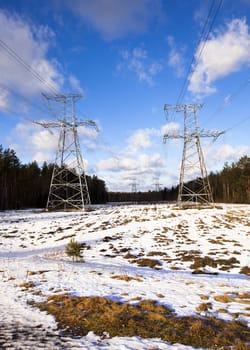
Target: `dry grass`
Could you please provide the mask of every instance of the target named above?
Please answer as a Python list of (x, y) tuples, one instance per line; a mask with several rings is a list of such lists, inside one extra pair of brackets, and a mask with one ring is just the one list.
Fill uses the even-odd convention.
[(250, 276), (250, 267), (246, 266), (245, 266), (241, 268), (240, 273), (243, 274)]
[(226, 294), (222, 295), (220, 295), (214, 296), (214, 300), (218, 302), (225, 303), (235, 302), (234, 301), (234, 299), (228, 295)]
[(25, 282), (20, 284), (17, 286), (23, 289), (21, 290), (25, 290), (30, 289), (35, 287), (35, 284), (32, 282)]
[(226, 303), (235, 302), (242, 304), (250, 305), (250, 294), (248, 293), (236, 293), (238, 294), (234, 294), (228, 295), (229, 294), (219, 295), (215, 296), (214, 299), (215, 300), (218, 302)]
[(47, 302), (38, 303), (36, 304), (40, 309), (53, 315), (58, 323), (59, 327), (74, 335), (84, 336), (90, 331), (101, 336), (106, 331), (111, 337), (118, 336), (139, 336), (143, 338), (160, 338), (171, 343), (178, 343), (188, 345), (213, 349), (234, 346), (239, 350), (244, 350), (250, 335), (249, 329), (242, 323), (235, 321), (226, 322), (212, 317), (207, 318), (189, 317), (177, 317), (172, 310), (151, 300), (143, 300), (135, 305), (118, 303), (102, 297), (72, 297), (69, 295), (55, 295), (49, 297)]
[(212, 304), (210, 303), (203, 303), (199, 304), (196, 308), (196, 310), (202, 312), (202, 311), (206, 311), (210, 309), (212, 309)]
[(134, 259), (132, 262), (137, 264), (138, 266), (145, 267), (156, 268), (161, 266), (162, 265), (160, 261), (154, 259), (142, 258), (137, 258), (139, 259)]
[(128, 282), (132, 280), (139, 281), (137, 282), (142, 282), (143, 280), (141, 278), (137, 277), (128, 276), (127, 274), (123, 274), (121, 275), (116, 275), (111, 277), (114, 279), (116, 279)]
[(27, 272), (27, 276), (32, 276), (37, 274), (41, 275), (39, 274), (43, 274), (49, 272), (51, 271), (49, 270), (45, 270), (31, 271), (28, 270)]

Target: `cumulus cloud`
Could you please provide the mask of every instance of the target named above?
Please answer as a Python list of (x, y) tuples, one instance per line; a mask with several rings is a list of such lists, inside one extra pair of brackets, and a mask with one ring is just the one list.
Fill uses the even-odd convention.
[(102, 170), (111, 170), (115, 172), (120, 171), (130, 171), (136, 168), (137, 163), (135, 159), (129, 158), (125, 156), (121, 156), (123, 157), (113, 157), (103, 160), (101, 160), (98, 164), (98, 168)]
[(29, 137), (30, 144), (34, 150), (39, 150), (43, 152), (43, 153), (47, 152), (48, 153), (53, 152), (56, 150), (57, 144), (57, 135), (53, 134), (52, 134), (47, 130), (41, 129), (43, 130), (38, 130), (35, 128), (33, 132)]
[(194, 72), (189, 78), (189, 83), (188, 90), (194, 94), (203, 95), (208, 95), (216, 92), (216, 86), (213, 84), (219, 79), (225, 77), (232, 73), (239, 71), (244, 65), (250, 65), (250, 38), (249, 29), (245, 19), (235, 19), (228, 23), (225, 30), (218, 31), (209, 38), (206, 43), (202, 42), (198, 48), (195, 55)]
[(27, 122), (19, 122), (16, 126), (12, 131), (8, 138), (9, 143), (11, 148), (14, 148), (22, 160), (26, 161), (31, 159), (40, 162), (46, 161), (50, 161), (54, 159), (58, 141), (58, 134), (56, 131), (52, 133), (48, 130), (42, 128), (37, 125)]
[(184, 73), (184, 58), (183, 54), (184, 52), (183, 48), (178, 51), (173, 37), (172, 36), (168, 36), (167, 38), (167, 42), (170, 48), (170, 50), (168, 60), (168, 65), (174, 69), (176, 73), (177, 77), (182, 77)]
[(78, 129), (78, 134), (81, 144), (90, 151), (96, 150), (96, 149), (98, 146), (98, 141), (99, 133), (96, 129), (91, 127), (79, 126)]
[(149, 85), (153, 85), (155, 76), (162, 70), (162, 65), (158, 62), (152, 61), (148, 58), (148, 54), (146, 50), (139, 47), (135, 47), (132, 51), (125, 50), (121, 52), (121, 54), (123, 61), (117, 65), (117, 71), (119, 72), (123, 70), (127, 70), (132, 72), (136, 75), (137, 79), (141, 82), (145, 82)]
[(111, 40), (119, 38), (129, 33), (138, 33), (146, 31), (151, 20), (155, 18), (161, 17), (161, 0), (104, 0), (93, 0), (89, 1), (75, 0), (65, 2), (68, 7), (86, 23), (96, 29), (106, 40)]
[(248, 146), (240, 145), (242, 146), (232, 147), (234, 146), (228, 144), (224, 144), (216, 149), (217, 150), (213, 150), (213, 159), (216, 161), (222, 161), (224, 162), (229, 161), (233, 161), (237, 160), (248, 152), (249, 148)]
[(3, 110), (7, 109), (7, 108), (9, 104), (9, 95), (7, 90), (2, 87), (0, 87), (0, 110)]
[[(11, 148), (14, 148), (21, 158), (26, 162), (26, 158), (38, 161), (39, 163), (45, 161), (54, 161), (58, 145), (58, 141), (60, 129), (61, 128), (45, 129), (41, 126), (34, 124), (30, 122), (19, 122), (16, 126), (12, 131), (8, 138), (8, 142)], [(89, 150), (96, 148), (98, 133), (93, 129), (82, 126), (78, 128), (78, 133), (80, 145)], [(66, 145), (72, 143), (72, 135), (68, 135), (70, 139), (68, 139), (66, 134)]]
[(135, 152), (139, 149), (141, 148), (145, 149), (149, 148), (152, 144), (150, 136), (153, 134), (155, 134), (155, 129), (139, 129), (132, 135), (131, 135), (127, 141), (128, 145), (128, 150), (131, 152)]
[(80, 93), (83, 97), (84, 95), (84, 91), (82, 87), (81, 86), (80, 82), (75, 76), (71, 75), (69, 77), (69, 82), (71, 86), (74, 90), (75, 93)]
[(152, 172), (154, 172), (156, 168), (163, 167), (163, 162), (161, 156), (157, 153), (153, 154), (140, 154), (134, 157), (121, 156), (119, 157), (113, 157), (103, 160), (98, 163), (98, 168), (101, 170), (107, 170), (117, 172), (124, 172), (123, 177), (125, 173), (127, 177), (131, 178), (131, 176), (146, 174), (146, 173), (153, 177)]
[[(0, 84), (7, 89), (0, 89), (0, 108), (6, 107), (10, 98), (11, 90), (22, 94), (22, 96), (33, 96), (43, 91), (48, 90), (48, 86), (43, 84), (40, 80), (35, 78), (29, 71), (30, 69), (38, 73), (48, 84), (58, 90), (63, 79), (58, 69), (58, 63), (47, 58), (48, 50), (54, 39), (54, 34), (45, 26), (36, 27), (28, 24), (21, 18), (14, 14), (10, 14), (6, 12), (0, 11), (0, 32), (5, 44), (2, 44), (0, 48), (0, 68), (1, 72), (0, 79)], [(15, 50), (15, 53), (9, 54), (10, 50)], [(20, 61), (25, 63), (20, 64)], [(16, 60), (14, 56), (18, 58)], [(29, 68), (27, 70), (25, 66)]]
[[(165, 172), (166, 164), (166, 158), (159, 153), (159, 143), (162, 144), (162, 130), (160, 129), (152, 128), (143, 129), (135, 130), (133, 134), (127, 139), (127, 146), (119, 155), (110, 157), (103, 159), (97, 163), (98, 172), (103, 173), (105, 178), (113, 182), (110, 186), (114, 187), (114, 183), (119, 183), (121, 188), (128, 190), (129, 185), (134, 178), (138, 183), (140, 190), (152, 187), (153, 179), (158, 178)], [(156, 146), (157, 150), (153, 150)], [(110, 176), (111, 172), (113, 176)]]
[(170, 136), (173, 135), (171, 136), (178, 134), (180, 134), (180, 126), (179, 124), (174, 122), (171, 122), (166, 124), (161, 127), (161, 134), (162, 136), (166, 135)]

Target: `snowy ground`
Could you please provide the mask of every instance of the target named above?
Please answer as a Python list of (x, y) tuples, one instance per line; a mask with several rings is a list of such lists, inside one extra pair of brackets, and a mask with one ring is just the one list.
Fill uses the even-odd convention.
[[(104, 206), (93, 207), (94, 211), (71, 213), (50, 213), (39, 211), (12, 211), (0, 213), (0, 310), (1, 324), (28, 327), (46, 328), (50, 332), (58, 333), (53, 317), (30, 306), (28, 302), (32, 300), (38, 301), (51, 294), (67, 292), (80, 296), (101, 296), (124, 302), (135, 303), (143, 299), (152, 299), (172, 308), (178, 315), (205, 315), (210, 314), (226, 320), (240, 320), (250, 326), (250, 285), (249, 276), (242, 273), (242, 268), (250, 265), (249, 243), (250, 229), (250, 205), (224, 205), (217, 209), (197, 209), (179, 210), (167, 204), (149, 205)], [(172, 345), (157, 339), (123, 338), (103, 339), (90, 332), (88, 336), (78, 339), (64, 338), (64, 349), (186, 349), (192, 348), (179, 344)], [(65, 246), (72, 238), (86, 244), (83, 254), (84, 262), (74, 263), (65, 255)], [(193, 256), (198, 260), (208, 256), (218, 263), (209, 266), (195, 267)], [(156, 261), (157, 265), (153, 268), (141, 265), (145, 258)], [(22, 338), (18, 340), (23, 344), (23, 349), (33, 349), (33, 345)], [(52, 347), (46, 343), (42, 349), (62, 349), (60, 345)], [(24, 285), (30, 281), (35, 287), (31, 290)], [(210, 306), (206, 311), (201, 306), (204, 302)], [(205, 273), (192, 274), (197, 269)], [(10, 339), (9, 344), (16, 341)]]

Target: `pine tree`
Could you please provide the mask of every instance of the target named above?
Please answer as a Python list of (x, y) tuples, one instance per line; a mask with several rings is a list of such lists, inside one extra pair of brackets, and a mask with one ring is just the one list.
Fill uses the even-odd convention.
[(72, 260), (75, 261), (80, 261), (82, 257), (81, 254), (81, 245), (80, 243), (76, 241), (72, 238), (66, 247), (66, 254), (70, 257), (72, 257)]

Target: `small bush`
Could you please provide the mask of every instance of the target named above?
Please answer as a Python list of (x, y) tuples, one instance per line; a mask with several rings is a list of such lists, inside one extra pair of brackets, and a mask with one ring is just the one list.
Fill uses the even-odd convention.
[(246, 266), (245, 266), (241, 268), (240, 273), (243, 274), (250, 276), (250, 267)]
[(81, 253), (81, 244), (76, 241), (72, 238), (66, 247), (66, 251), (65, 251), (68, 256), (71, 257), (73, 261), (78, 261), (82, 260)]

